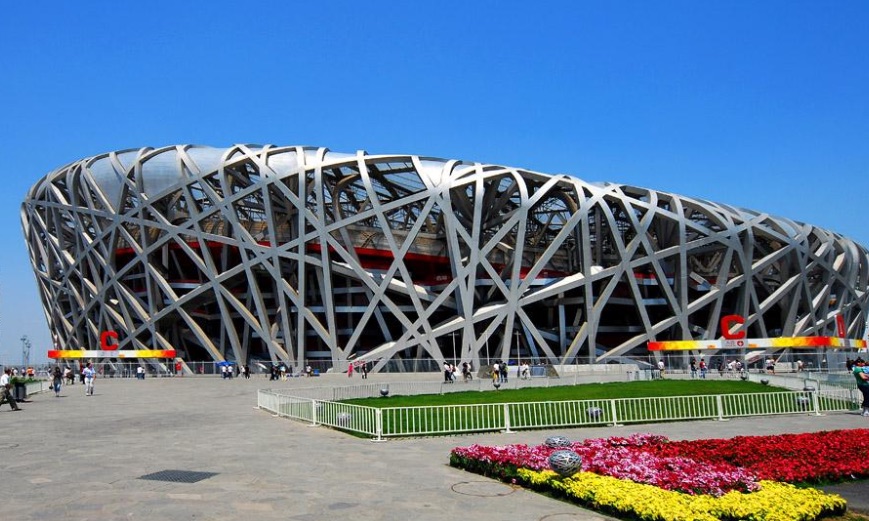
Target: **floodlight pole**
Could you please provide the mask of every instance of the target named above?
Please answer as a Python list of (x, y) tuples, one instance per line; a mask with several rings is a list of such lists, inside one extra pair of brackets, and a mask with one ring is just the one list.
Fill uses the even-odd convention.
[(23, 335), (20, 339), (22, 343), (22, 363), (25, 369), (29, 367), (30, 355), (31, 343), (26, 335)]
[[(519, 332), (518, 328), (515, 332), (517, 349), (517, 366), (520, 355), (519, 333)], [(508, 358), (507, 362), (509, 366), (509, 352), (508, 354)]]
[(453, 363), (455, 364), (457, 361), (456, 338), (457, 331), (452, 331), (450, 334), (452, 338)]

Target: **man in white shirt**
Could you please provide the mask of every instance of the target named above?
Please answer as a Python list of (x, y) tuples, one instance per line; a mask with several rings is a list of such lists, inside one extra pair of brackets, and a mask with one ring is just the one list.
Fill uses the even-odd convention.
[(0, 405), (8, 402), (13, 410), (16, 411), (22, 410), (18, 406), (11, 390), (10, 375), (11, 371), (9, 369), (5, 369), (0, 379)]

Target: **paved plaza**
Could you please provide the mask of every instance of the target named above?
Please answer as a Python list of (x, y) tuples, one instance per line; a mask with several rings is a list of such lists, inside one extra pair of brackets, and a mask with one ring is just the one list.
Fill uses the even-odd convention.
[[(468, 518), (478, 521), (542, 520), (551, 521), (609, 519), (591, 511), (449, 467), (449, 452), (453, 447), (474, 444), (541, 443), (548, 435), (563, 434), (573, 439), (650, 432), (680, 439), (800, 432), (869, 427), (869, 420), (854, 413), (788, 416), (732, 420), (481, 434), (374, 442), (280, 418), (255, 408), (257, 388), (349, 385), (363, 380), (342, 375), (325, 375), (318, 378), (300, 378), (271, 383), (260, 375), (249, 380), (202, 377), (97, 380), (95, 396), (85, 396), (83, 385), (64, 386), (59, 399), (51, 392), (33, 395), (20, 413), (0, 407), (0, 479), (2, 483), (2, 520), (104, 520), (121, 519), (174, 520), (329, 520), (333, 519), (419, 521)], [(852, 509), (869, 511), (866, 484), (858, 483), (826, 488), (844, 495)], [(369, 381), (439, 380), (440, 373), (425, 375), (371, 375)], [(157, 479), (142, 479), (156, 473)]]

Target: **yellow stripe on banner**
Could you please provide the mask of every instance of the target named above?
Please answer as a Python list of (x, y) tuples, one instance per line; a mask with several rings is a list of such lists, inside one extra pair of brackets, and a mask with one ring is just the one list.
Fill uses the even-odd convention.
[(686, 340), (680, 341), (670, 341), (648, 342), (648, 349), (651, 351), (664, 351), (687, 350), (701, 350), (720, 349), (720, 342), (716, 340), (704, 340), (702, 341)]
[(175, 350), (49, 350), (48, 357), (54, 359), (59, 359), (96, 358), (112, 358), (123, 359), (146, 358), (173, 358), (177, 355)]
[(868, 341), (860, 339), (849, 339), (834, 337), (777, 337), (775, 338), (754, 338), (696, 341), (692, 340), (672, 341), (654, 341), (648, 343), (648, 350), (653, 351), (708, 350), (715, 349), (762, 349), (766, 348), (781, 349), (806, 349), (829, 348), (841, 348), (846, 347), (856, 349), (865, 349)]

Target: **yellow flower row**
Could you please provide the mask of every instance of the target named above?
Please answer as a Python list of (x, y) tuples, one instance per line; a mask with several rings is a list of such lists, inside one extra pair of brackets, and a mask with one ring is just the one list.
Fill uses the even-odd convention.
[(790, 484), (768, 481), (760, 481), (760, 491), (746, 494), (732, 491), (718, 498), (707, 495), (690, 495), (679, 492), (669, 491), (653, 486), (585, 472), (580, 472), (569, 478), (562, 479), (552, 471), (537, 471), (521, 468), (517, 470), (520, 479), (537, 489), (549, 488), (592, 508), (629, 515), (645, 521), (709, 521), (742, 519), (756, 521), (813, 521), (823, 516), (839, 514), (845, 511), (846, 501), (838, 495), (824, 493), (813, 488), (798, 488)]

